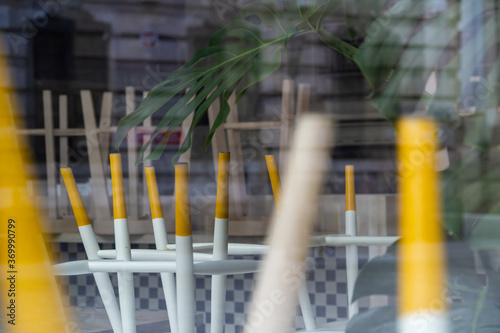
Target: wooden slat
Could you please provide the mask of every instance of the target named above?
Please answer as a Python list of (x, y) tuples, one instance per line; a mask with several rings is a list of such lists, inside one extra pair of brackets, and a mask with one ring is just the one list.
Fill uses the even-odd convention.
[(251, 130), (272, 129), (280, 129), (282, 125), (281, 122), (272, 121), (269, 121), (265, 122), (247, 122), (231, 123), (227, 123), (223, 125), (226, 130), (230, 129), (237, 130)]
[[(242, 149), (242, 148), (240, 131), (231, 129), (227, 130), (227, 134), (229, 150), (231, 154), (230, 181), (229, 187), (230, 195), (230, 215), (232, 220), (242, 218), (246, 211), (245, 207), (247, 202), (246, 187)], [(235, 101), (235, 94), (233, 93), (229, 99), (229, 103), (231, 110), (226, 120), (226, 123), (238, 123), (238, 110)]]
[[(85, 129), (81, 128), (74, 128), (72, 129), (54, 129), (53, 131), (53, 135), (56, 136), (84, 136), (85, 134)], [(21, 135), (40, 136), (45, 136), (45, 129), (42, 129), (39, 128), (35, 129), (17, 129), (17, 134)]]
[(52, 93), (48, 90), (43, 90), (43, 106), (44, 118), (45, 136), (46, 164), (47, 184), (48, 198), (47, 202), (48, 208), (48, 214), (50, 218), (57, 218), (57, 187), (56, 166), (55, 149), (53, 119)]
[(91, 175), (92, 195), (95, 208), (95, 213), (94, 228), (96, 233), (107, 234), (113, 234), (113, 221), (111, 216), (105, 174), (102, 166), (103, 166), (96, 122), (93, 103), (91, 93), (88, 89), (81, 92), (81, 98), (84, 120), (86, 131), (86, 136)]
[[(70, 210), (67, 191), (61, 176), (59, 170), (55, 171), (59, 174), (59, 178), (60, 194), (58, 204), (58, 213), (60, 217), (65, 217), (69, 215)], [(59, 129), (68, 129), (68, 99), (67, 95), (59, 95)], [(59, 141), (60, 167), (68, 167), (69, 162), (68, 147), (68, 136), (60, 136)]]
[(280, 148), (279, 157), (280, 165), (279, 163), (280, 172), (282, 178), (283, 184), (286, 180), (283, 178), (285, 175), (285, 171), (288, 158), (291, 141), (292, 133), (292, 127), (294, 104), (294, 80), (284, 80), (282, 88), (282, 103), (281, 124), (282, 124), (280, 132)]
[(298, 88), (297, 105), (296, 115), (296, 119), (305, 113), (310, 111), (310, 85), (308, 84), (299, 84)]
[(99, 124), (100, 138), (101, 159), (103, 163), (103, 170), (107, 170), (106, 166), (108, 165), (109, 147), (110, 135), (107, 131), (111, 126), (112, 105), (112, 101), (113, 95), (111, 92), (104, 92), (102, 98), (101, 111)]
[[(212, 138), (211, 142), (212, 154), (214, 165), (214, 170), (216, 176), (217, 174), (219, 153), (224, 152), (228, 150), (227, 145), (226, 137), (223, 126), (219, 126), (219, 128), (215, 132)], [(218, 98), (213, 104), (209, 106), (208, 111), (208, 116), (209, 124), (210, 128), (212, 128), (218, 113), (220, 106), (220, 102)]]
[[(67, 95), (59, 95), (59, 128), (63, 130), (68, 129), (68, 99)], [(68, 167), (69, 158), (68, 155), (68, 136), (61, 136), (59, 140), (60, 145), (60, 159), (61, 167)]]
[[(128, 173), (129, 195), (128, 205), (129, 219), (132, 220), (137, 220), (139, 216), (138, 211), (138, 207), (139, 203), (138, 198), (138, 177), (137, 168), (135, 165), (138, 155), (137, 150), (138, 148), (135, 128), (132, 128), (129, 132), (127, 138)], [(129, 115), (136, 109), (135, 96), (135, 91), (134, 87), (126, 87), (126, 114)]]
[[(83, 128), (69, 128), (67, 129), (54, 129), (54, 136), (85, 136), (87, 131)], [(42, 128), (35, 129), (17, 129), (17, 134), (24, 135), (41, 136), (45, 136), (45, 130)], [(152, 133), (156, 127), (139, 126), (135, 128), (137, 133)], [(106, 128), (102, 128), (95, 129), (99, 133), (116, 133), (118, 127), (114, 126)], [(159, 132), (162, 133), (167, 130), (164, 130)]]

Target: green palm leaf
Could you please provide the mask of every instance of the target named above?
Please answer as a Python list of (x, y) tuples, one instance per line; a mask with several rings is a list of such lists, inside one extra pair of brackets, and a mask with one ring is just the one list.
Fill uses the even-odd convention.
[(288, 8), (282, 8), (257, 2), (253, 2), (243, 7), (235, 19), (224, 28), (214, 34), (207, 47), (198, 51), (190, 61), (170, 74), (167, 79), (154, 87), (134, 112), (121, 119), (118, 125), (116, 149), (129, 131), (161, 108), (182, 92), (187, 91), (168, 111), (158, 124), (147, 143), (140, 149), (138, 161), (143, 160), (147, 148), (158, 136), (163, 135), (162, 141), (152, 149), (146, 159), (158, 159), (164, 151), (170, 131), (175, 130), (191, 113), (195, 113), (187, 138), (175, 156), (174, 161), (191, 146), (191, 134), (210, 106), (217, 98), (221, 99), (219, 114), (207, 137), (207, 145), (217, 128), (224, 122), (230, 110), (227, 100), (241, 83), (246, 82), (236, 97), (236, 103), (243, 96), (248, 88), (264, 79), (277, 70), (281, 65), (282, 54), (289, 39), (302, 34), (313, 32), (311, 22), (318, 24), (329, 13), (338, 6), (331, 6), (331, 1), (323, 0), (317, 2), (314, 6), (304, 7), (289, 4)]
[[(487, 288), (482, 284), (476, 272), (473, 253), (467, 243), (459, 242), (446, 242), (447, 262), (447, 296), (459, 298), (460, 302), (456, 304), (450, 304), (448, 314), (453, 332), (467, 333), (478, 332), (482, 327), (499, 325), (498, 310), (495, 305), (499, 294), (497, 286), (497, 282), (500, 275), (498, 272), (489, 272), (489, 276), (495, 279)], [(396, 252), (397, 244), (388, 250), (387, 254), (373, 259), (366, 264), (360, 272), (354, 289), (353, 300), (368, 296), (381, 295), (396, 296), (397, 276), (397, 266), (398, 260)], [(374, 333), (383, 332), (396, 332), (397, 318), (397, 310), (396, 306), (374, 307), (359, 314), (349, 321), (346, 332), (370, 332)], [(446, 301), (445, 297), (436, 301)]]
[[(430, 8), (427, 1), (412, 2), (408, 11), (395, 24), (368, 38), (356, 55), (357, 62), (377, 95), (374, 101), (374, 106), (389, 120), (394, 121), (402, 110), (414, 111), (423, 93), (428, 78), (442, 56), (445, 49), (458, 32), (456, 27), (460, 12), (460, 5), (454, 5), (444, 12), (426, 22), (421, 27), (420, 20)], [(426, 45), (425, 51), (421, 48)]]

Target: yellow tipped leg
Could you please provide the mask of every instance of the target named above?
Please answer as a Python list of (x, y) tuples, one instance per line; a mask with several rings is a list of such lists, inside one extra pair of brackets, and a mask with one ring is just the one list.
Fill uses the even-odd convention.
[(124, 191), (122, 167), (121, 158), (121, 154), (111, 154), (110, 157), (111, 174), (112, 180), (113, 202), (113, 207), (114, 219), (126, 219), (127, 216)]
[(86, 225), (90, 225), (90, 221), (86, 210), (79, 192), (77, 186), (72, 170), (69, 168), (62, 168), (60, 169), (68, 194), (78, 227), (81, 227)]
[(275, 157), (272, 155), (266, 155), (265, 158), (268, 171), (270, 179), (274, 197), (275, 203), (277, 210), (279, 210), (279, 203), (281, 188), (281, 184), (278, 170)]
[(350, 165), (346, 165), (345, 168), (345, 203), (345, 211), (355, 211), (356, 209), (355, 193), (354, 178), (354, 166)]
[[(230, 153), (228, 152), (219, 153), (218, 179), (217, 190), (216, 209), (214, 231), (213, 260), (223, 260), (227, 259), (228, 243), (228, 200), (229, 196), (228, 189)], [(224, 330), (226, 286), (226, 275), (214, 275), (212, 279), (211, 322), (211, 333), (222, 333)]]
[(153, 167), (146, 167), (145, 170), (148, 188), (150, 203), (152, 218), (153, 219), (159, 218), (163, 218), (163, 213), (161, 205), (159, 193), (156, 178), (155, 171)]
[(166, 249), (168, 245), (167, 236), (161, 203), (158, 187), (156, 179), (155, 171), (153, 167), (146, 167), (145, 170), (148, 188), (150, 204), (152, 220), (154, 234), (156, 246), (157, 250), (162, 250)]
[[(61, 168), (60, 170), (65, 184), (78, 227), (87, 256), (91, 260), (101, 260), (97, 253), (100, 249), (97, 241), (86, 210), (76, 184), (72, 170), (69, 168)], [(121, 332), (122, 328), (121, 317), (119, 308), (111, 281), (107, 273), (93, 273), (97, 287), (101, 296), (109, 319), (113, 329), (116, 332)]]
[(399, 318), (400, 332), (406, 333), (415, 332), (414, 317), (425, 313), (433, 318), (425, 332), (447, 332), (446, 309), (446, 299), (444, 298), (445, 264), (443, 240), (441, 232), (441, 200), (438, 176), (435, 167), (435, 154), (437, 150), (437, 127), (433, 121), (423, 118), (403, 118), (398, 124), (397, 128), (398, 138), (397, 148), (400, 171), (400, 197), (399, 201), (401, 241), (399, 249), (398, 284), (400, 301), (399, 308)]
[[(153, 228), (156, 246), (157, 250), (164, 250), (168, 245), (165, 224), (156, 177), (155, 171), (153, 167), (146, 167), (145, 170), (148, 187), (152, 219)], [(161, 273), (160, 275), (163, 287), (168, 315), (169, 315), (171, 330), (174, 333), (178, 333), (176, 296), (175, 277), (173, 273)]]
[(223, 219), (228, 219), (228, 203), (229, 195), (228, 190), (229, 174), (229, 170), (230, 152), (223, 152), (219, 153), (218, 176), (217, 190), (216, 207), (216, 218)]
[[(355, 195), (354, 166), (350, 165), (345, 165), (345, 181), (346, 185), (345, 190), (345, 205), (346, 235), (357, 236), (356, 204)], [(356, 245), (348, 245), (346, 248), (346, 266), (348, 291), (349, 311), (349, 318), (352, 318), (359, 310), (357, 302), (352, 302), (352, 299), (354, 288), (358, 273), (358, 249)]]
[(191, 227), (190, 209), (189, 200), (189, 178), (188, 163), (180, 163), (175, 166), (175, 204), (176, 208), (175, 212), (176, 222), (176, 236), (188, 236), (192, 234)]
[[(131, 261), (131, 251), (129, 234), (124, 190), (123, 183), (121, 156), (120, 154), (111, 154), (110, 157), (113, 197), (114, 224), (115, 230), (116, 256), (116, 260)], [(134, 283), (132, 273), (122, 272), (118, 272), (118, 278), (119, 296), (121, 312), (122, 325), (124, 333), (136, 333), (135, 308)]]
[(188, 163), (184, 163), (175, 165), (175, 191), (176, 209), (175, 213), (176, 217), (176, 247), (177, 282), (176, 286), (177, 296), (177, 300), (178, 326), (179, 332), (193, 332), (195, 328), (195, 317), (194, 288), (195, 290), (194, 276), (191, 228), (189, 196), (189, 186)]

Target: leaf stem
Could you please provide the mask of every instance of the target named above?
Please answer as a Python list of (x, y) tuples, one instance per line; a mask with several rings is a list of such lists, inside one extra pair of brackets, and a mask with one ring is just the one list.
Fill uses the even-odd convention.
[(266, 6), (263, 7), (266, 8), (276, 21), (278, 25), (284, 34), (286, 35), (287, 33), (284, 29), (279, 20), (276, 16), (274, 12), (269, 8)]
[(317, 34), (318, 33), (316, 28), (313, 26), (309, 20), (310, 19), (307, 19), (307, 23), (308, 25), (312, 30), (314, 32)]

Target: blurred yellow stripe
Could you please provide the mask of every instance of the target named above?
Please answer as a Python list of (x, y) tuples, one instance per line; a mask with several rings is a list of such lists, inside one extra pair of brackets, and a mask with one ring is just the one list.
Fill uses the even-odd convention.
[[(14, 333), (39, 332), (45, 333), (64, 332), (72, 327), (65, 316), (58, 287), (51, 268), (51, 264), (43, 238), (40, 226), (40, 220), (44, 218), (36, 209), (27, 189), (27, 175), (25, 170), (26, 166), (32, 164), (29, 160), (29, 149), (24, 140), (17, 136), (15, 130), (15, 116), (19, 114), (16, 105), (10, 105), (5, 87), (9, 86), (4, 61), (0, 57), (0, 212), (0, 260), (1, 264), (0, 297), (2, 301), (2, 326), (5, 331)], [(9, 252), (8, 244), (12, 245)]]
[(399, 315), (405, 315), (419, 311), (430, 311), (437, 312), (446, 310), (446, 302), (444, 298), (445, 264), (443, 239), (441, 233), (441, 200), (439, 179), (435, 167), (435, 154), (437, 150), (437, 128), (434, 122), (428, 119), (420, 118), (403, 118), (397, 125), (398, 140), (397, 145), (398, 159), (400, 171), (400, 190), (399, 201), (401, 241), (399, 249), (398, 284), (400, 301), (399, 306)]

